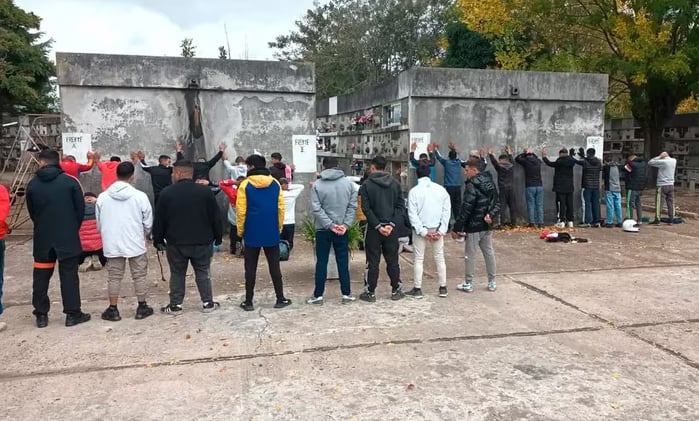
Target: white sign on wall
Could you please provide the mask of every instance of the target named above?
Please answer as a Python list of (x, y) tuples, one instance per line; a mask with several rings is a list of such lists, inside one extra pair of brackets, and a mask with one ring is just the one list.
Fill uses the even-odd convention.
[(91, 134), (83, 133), (62, 133), (62, 148), (63, 156), (71, 155), (75, 157), (78, 162), (85, 162), (87, 159), (87, 153), (92, 151)]
[(410, 145), (415, 144), (418, 146), (415, 152), (415, 159), (419, 158), (420, 154), (427, 153), (427, 147), (431, 142), (431, 133), (410, 133)]
[(588, 136), (586, 140), (586, 151), (590, 148), (594, 148), (596, 152), (595, 156), (601, 160), (603, 160), (604, 142), (604, 138), (599, 136)]
[(292, 147), (293, 163), (295, 166), (295, 172), (300, 173), (317, 173), (316, 139), (316, 135), (294, 135), (292, 138)]

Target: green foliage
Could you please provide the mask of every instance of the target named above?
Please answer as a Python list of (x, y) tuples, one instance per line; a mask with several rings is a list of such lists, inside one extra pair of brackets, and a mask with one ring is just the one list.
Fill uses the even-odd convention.
[(180, 46), (181, 48), (181, 56), (187, 58), (191, 58), (195, 57), (196, 51), (196, 46), (193, 45), (193, 39), (191, 38), (184, 38), (181, 42)]
[(55, 67), (48, 57), (52, 41), (38, 42), (44, 33), (39, 32), (41, 19), (32, 13), (28, 13), (18, 7), (10, 0), (0, 0), (0, 113), (18, 114), (23, 113), (43, 113), (52, 111), (55, 106), (55, 95), (52, 90), (51, 79), (55, 74)]
[(495, 49), (492, 43), (479, 33), (469, 30), (465, 24), (458, 21), (447, 23), (446, 30), (446, 38), (448, 45), (445, 55), (440, 64), (441, 67), (484, 69), (495, 65)]
[[(359, 248), (359, 246), (363, 240), (363, 231), (360, 226), (359, 222), (355, 222), (347, 231), (348, 235), (349, 249), (351, 253)], [(301, 232), (303, 240), (315, 245), (316, 235), (316, 230), (314, 221), (311, 219), (307, 219), (302, 222)]]

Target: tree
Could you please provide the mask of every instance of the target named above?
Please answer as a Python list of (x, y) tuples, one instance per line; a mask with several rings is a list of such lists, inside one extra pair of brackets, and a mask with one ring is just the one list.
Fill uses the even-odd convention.
[(188, 58), (192, 58), (195, 56), (196, 52), (196, 46), (193, 45), (193, 39), (191, 38), (184, 38), (181, 42), (181, 53), (182, 57)]
[(456, 21), (448, 23), (446, 27), (446, 35), (445, 40), (447, 44), (444, 57), (439, 63), (441, 67), (464, 68), (484, 69), (496, 65), (495, 49), (492, 43), (482, 35), (469, 29), (464, 23)]
[(674, 114), (681, 102), (692, 95), (699, 93), (699, 2), (692, 0), (493, 0), (459, 0), (458, 4), (469, 27), (492, 39), (498, 37), (503, 41), (496, 45), (496, 59), (501, 67), (506, 68), (603, 72), (610, 75), (610, 90), (616, 99), (628, 95), (631, 113), (640, 123), (645, 133), (645, 154), (655, 155), (662, 149), (662, 128)]
[(442, 52), (438, 46), (438, 41), (444, 34), (444, 24), (447, 11), (453, 4), (453, 0), (332, 0), (322, 5), (316, 2), (313, 9), (308, 10), (301, 20), (297, 21), (295, 30), (286, 35), (278, 36), (275, 41), (270, 43), (270, 47), (279, 50), (274, 54), (279, 60), (296, 61), (313, 61), (316, 65), (317, 94), (322, 97), (348, 93), (363, 85), (379, 82), (413, 66), (432, 64)]
[(219, 46), (219, 59), (228, 59), (228, 54), (226, 49), (225, 46)]
[(44, 33), (39, 32), (41, 19), (32, 13), (28, 13), (18, 7), (10, 0), (0, 0), (0, 114), (41, 113), (50, 112), (55, 105), (50, 80), (55, 74), (55, 67), (48, 57), (52, 41), (38, 42)]

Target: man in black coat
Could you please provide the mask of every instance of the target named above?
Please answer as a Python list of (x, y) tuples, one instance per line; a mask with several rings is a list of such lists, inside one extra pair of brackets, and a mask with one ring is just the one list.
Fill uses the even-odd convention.
[(154, 215), (153, 242), (159, 251), (165, 250), (170, 268), (170, 304), (160, 309), (164, 313), (179, 314), (183, 310), (182, 305), (185, 293), (185, 278), (188, 264), (191, 263), (195, 273), (195, 279), (205, 313), (211, 312), (219, 307), (219, 303), (213, 301), (213, 296), (210, 275), (210, 266), (213, 253), (213, 245), (221, 245), (223, 230), (218, 205), (213, 193), (208, 187), (193, 182), (194, 168), (189, 160), (180, 160), (175, 163), (173, 172), (174, 184), (164, 189), (161, 195)]
[(525, 180), (526, 202), (528, 211), (529, 223), (529, 227), (536, 226), (540, 228), (544, 226), (544, 193), (541, 172), (541, 162), (531, 149), (525, 149), (524, 152), (516, 157), (515, 161), (522, 166), (525, 172)]
[(629, 155), (624, 170), (626, 174), (626, 192), (627, 196), (626, 219), (633, 219), (633, 211), (635, 208), (637, 216), (636, 220), (638, 224), (641, 224), (642, 214), (642, 205), (641, 198), (647, 182), (646, 175), (646, 170), (647, 164), (643, 159), (634, 155)]
[(227, 145), (223, 143), (219, 145), (219, 152), (215, 155), (208, 161), (203, 157), (198, 159), (198, 161), (192, 164), (193, 168), (193, 180), (205, 179), (209, 181), (209, 175), (210, 171), (222, 158), (226, 149)]
[(574, 183), (574, 169), (576, 160), (569, 155), (569, 151), (564, 148), (559, 151), (559, 158), (555, 161), (550, 161), (545, 150), (542, 151), (543, 162), (547, 165), (555, 169), (553, 184), (553, 190), (556, 194), (556, 200), (558, 215), (557, 228), (562, 228), (567, 225), (571, 229), (574, 225), (574, 210), (573, 205)]
[(583, 193), (585, 204), (585, 213), (583, 223), (580, 227), (600, 227), (602, 222), (601, 217), (600, 192), (600, 181), (602, 169), (602, 163), (600, 159), (596, 157), (596, 151), (593, 147), (586, 150), (587, 156), (581, 160), (576, 160), (575, 163), (583, 167), (582, 178)]
[(477, 248), (481, 249), (485, 260), (488, 279), (488, 291), (495, 291), (496, 287), (495, 279), (496, 269), (495, 253), (492, 244), (492, 226), (493, 216), (499, 213), (498, 194), (491, 177), (487, 176), (480, 171), (481, 163), (479, 158), (472, 157), (467, 161), (465, 172), (467, 180), (460, 210), (453, 228), (452, 237), (456, 239), (466, 237), (466, 274), (464, 284), (457, 285), (457, 289), (466, 292), (473, 292), (473, 281), (475, 270), (475, 256)]
[(65, 326), (73, 326), (90, 320), (90, 315), (81, 311), (78, 269), (82, 249), (78, 231), (83, 220), (85, 207), (81, 186), (76, 179), (64, 173), (60, 166), (60, 158), (57, 151), (45, 150), (38, 154), (39, 169), (27, 187), (26, 200), (28, 211), (34, 225), (33, 255), (34, 259), (33, 282), (33, 295), (32, 300), (37, 327), (42, 328), (47, 327), (50, 302), (48, 295), (49, 282), (58, 260), (58, 266), (63, 306), (63, 311), (66, 315)]
[[(137, 158), (143, 170), (150, 175), (154, 196), (154, 204), (157, 205), (161, 192), (167, 187), (172, 184), (172, 174), (173, 170), (171, 157), (167, 155), (160, 155), (158, 159), (158, 166), (148, 166), (145, 160), (145, 155), (142, 151), (138, 151), (132, 158)], [(182, 147), (179, 141), (176, 145), (176, 152), (177, 160), (185, 159), (182, 153)], [(136, 164), (136, 159), (131, 160)]]
[[(490, 160), (498, 175), (498, 182), (500, 209), (499, 215), (500, 223), (500, 227), (505, 226), (514, 226), (514, 193), (513, 189), (514, 181), (514, 164), (511, 147), (508, 145), (505, 149), (505, 153), (496, 158), (493, 152), (493, 147), (489, 148), (488, 153)], [(505, 209), (507, 209), (507, 217), (505, 217)], [(458, 209), (453, 211), (457, 213)], [(481, 167), (481, 172), (484, 170)]]

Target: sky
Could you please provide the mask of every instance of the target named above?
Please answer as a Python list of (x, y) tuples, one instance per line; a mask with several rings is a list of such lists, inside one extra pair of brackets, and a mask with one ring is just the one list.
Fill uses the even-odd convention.
[(277, 36), (287, 33), (294, 28), (294, 22), (302, 17), (308, 9), (313, 7), (313, 0), (14, 0), (17, 6), (42, 18), (41, 30), (54, 41), (51, 57), (55, 61), (55, 51), (67, 52), (169, 56), (180, 56), (180, 44), (183, 38), (193, 38), (197, 57), (218, 58), (218, 47), (227, 44), (224, 29), (226, 24), (230, 46), (230, 58), (258, 60), (273, 59), (274, 51), (266, 45)]

